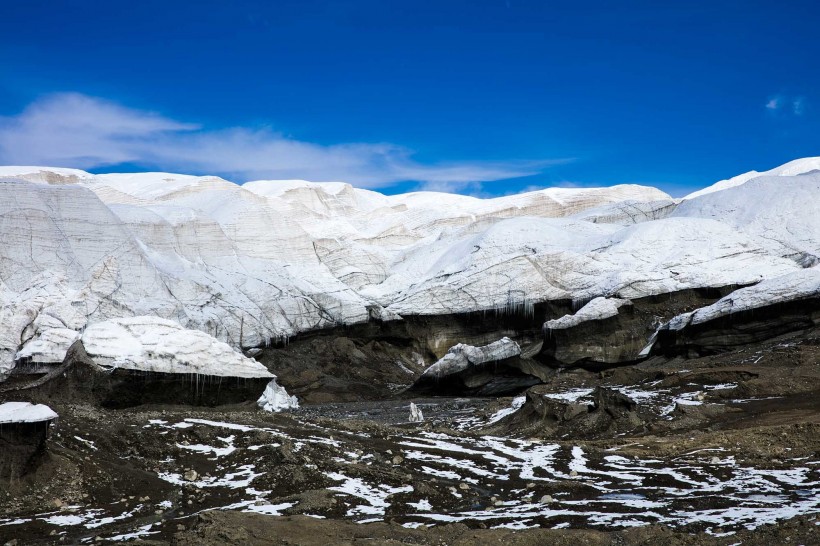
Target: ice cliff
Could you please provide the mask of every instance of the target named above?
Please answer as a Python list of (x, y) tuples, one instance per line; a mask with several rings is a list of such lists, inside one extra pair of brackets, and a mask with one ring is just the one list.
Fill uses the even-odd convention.
[[(93, 175), (79, 170), (38, 167), (0, 167), (0, 347), (0, 376), (8, 374), (18, 362), (57, 363), (77, 338), (103, 346), (107, 335), (123, 336), (123, 344), (107, 344), (105, 357), (124, 365), (137, 339), (145, 351), (172, 327), (186, 332), (185, 343), (199, 344), (198, 331), (235, 349), (259, 346), (309, 330), (417, 315), (448, 314), (497, 309), (525, 310), (534, 303), (550, 300), (609, 298), (608, 303), (691, 288), (748, 285), (794, 274), (817, 263), (820, 252), (820, 160), (810, 157), (764, 173), (748, 173), (676, 201), (657, 189), (632, 185), (593, 189), (550, 189), (491, 199), (427, 192), (389, 196), (339, 183), (313, 183), (301, 181), (259, 181), (238, 185), (220, 178), (158, 173)], [(221, 352), (224, 363), (240, 372), (245, 364)], [(131, 359), (131, 366), (149, 365), (147, 356)], [(160, 359), (150, 364), (172, 368), (180, 364)]]

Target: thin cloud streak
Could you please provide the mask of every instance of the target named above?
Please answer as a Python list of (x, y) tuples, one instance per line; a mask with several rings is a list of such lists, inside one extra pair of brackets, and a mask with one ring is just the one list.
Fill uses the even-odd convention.
[(73, 167), (83, 169), (97, 169), (123, 164), (145, 165), (162, 170), (216, 174), (242, 181), (257, 179), (304, 179), (316, 181), (343, 180), (362, 187), (380, 188), (404, 181), (413, 181), (457, 189), (477, 183), (536, 175), (551, 165), (568, 163), (570, 159), (491, 162), (473, 161), (424, 164), (413, 159), (411, 150), (391, 144), (350, 143), (327, 146), (288, 138), (268, 128), (254, 129), (239, 127), (211, 131), (198, 125), (173, 120), (155, 113), (125, 107), (109, 101), (74, 93), (63, 93), (48, 96), (34, 102), (18, 115), (0, 118), (0, 163)]

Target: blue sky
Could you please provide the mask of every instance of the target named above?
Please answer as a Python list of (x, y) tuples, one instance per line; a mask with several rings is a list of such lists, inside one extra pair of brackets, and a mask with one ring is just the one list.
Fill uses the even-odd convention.
[(813, 2), (652, 2), (420, 1), (249, 1), (221, 2), (5, 0), (0, 9), (0, 163), (73, 166), (97, 172), (148, 169), (223, 175), (237, 181), (261, 178), (343, 180), (389, 192), (425, 188), (491, 195), (553, 185), (590, 186), (635, 183), (656, 185), (676, 196), (750, 169), (768, 169), (795, 158), (820, 154), (820, 41), (817, 36), (820, 8)]

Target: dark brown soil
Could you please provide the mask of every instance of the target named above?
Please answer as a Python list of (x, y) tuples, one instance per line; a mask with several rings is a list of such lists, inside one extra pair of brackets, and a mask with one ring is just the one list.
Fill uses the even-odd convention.
[[(549, 383), (531, 388), (519, 411), (498, 415), (513, 399), (413, 398), (426, 415), (423, 423), (407, 423), (409, 399), (386, 393), (381, 400), (348, 402), (338, 396), (285, 415), (260, 412), (253, 402), (208, 408), (166, 404), (107, 410), (90, 399), (73, 399), (53, 386), (30, 393), (29, 400), (50, 404), (61, 417), (52, 427), (45, 454), (27, 474), (0, 481), (0, 544), (80, 544), (132, 539), (133, 543), (194, 545), (331, 544), (759, 544), (820, 544), (820, 333), (813, 330), (749, 345), (723, 354), (697, 358), (652, 358), (642, 363), (595, 372), (579, 369), (560, 371)], [(322, 338), (315, 350), (337, 350), (329, 370), (335, 373), (358, 357), (351, 344), (368, 358), (368, 347), (348, 338)], [(302, 382), (303, 398), (321, 402), (323, 395), (305, 396), (331, 381), (318, 370), (318, 382)], [(358, 378), (361, 388), (386, 376), (373, 369)], [(492, 528), (519, 524), (532, 529)], [(383, 344), (373, 354), (392, 351)]]

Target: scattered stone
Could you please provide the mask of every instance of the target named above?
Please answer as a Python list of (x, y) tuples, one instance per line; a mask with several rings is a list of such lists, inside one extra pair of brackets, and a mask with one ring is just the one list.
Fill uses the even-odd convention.
[(404, 460), (402, 456), (398, 455), (397, 455), (393, 457), (392, 462), (394, 465), (398, 465), (402, 464)]
[(553, 502), (554, 500), (552, 496), (548, 495), (543, 495), (540, 500), (539, 502), (542, 504), (548, 504)]
[(459, 485), (459, 489), (464, 490), (468, 490), (470, 487), (467, 483), (463, 482), (462, 481)]
[(184, 473), (183, 478), (187, 481), (192, 482), (196, 481), (198, 477), (198, 473), (194, 470), (193, 469), (189, 469)]

